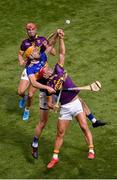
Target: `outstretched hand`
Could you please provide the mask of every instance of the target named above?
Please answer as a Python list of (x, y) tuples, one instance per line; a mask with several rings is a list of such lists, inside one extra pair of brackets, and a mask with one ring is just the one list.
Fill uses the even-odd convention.
[(55, 104), (53, 107), (53, 111), (57, 113), (60, 108), (60, 106)]
[(63, 39), (64, 37), (64, 33), (63, 29), (57, 29), (58, 36)]
[(51, 87), (47, 86), (47, 91), (51, 94), (55, 93), (56, 91)]

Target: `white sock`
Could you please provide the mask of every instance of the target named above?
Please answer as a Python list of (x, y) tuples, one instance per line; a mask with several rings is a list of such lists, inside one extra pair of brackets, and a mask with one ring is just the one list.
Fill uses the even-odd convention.
[(91, 121), (94, 123), (97, 121), (94, 117)]
[(38, 143), (33, 142), (32, 145), (33, 147), (37, 148), (38, 147)]
[(58, 154), (54, 153), (53, 156), (54, 159), (58, 159)]
[(25, 111), (29, 112), (29, 109), (25, 108)]
[(93, 149), (89, 149), (89, 152), (93, 153), (94, 154), (95, 154)]

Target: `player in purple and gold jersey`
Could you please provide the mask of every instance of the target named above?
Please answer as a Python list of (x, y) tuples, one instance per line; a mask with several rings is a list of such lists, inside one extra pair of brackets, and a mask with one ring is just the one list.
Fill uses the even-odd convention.
[[(37, 35), (37, 26), (33, 23), (28, 23), (26, 26), (26, 30), (27, 32), (28, 38), (22, 41), (19, 53), (18, 54), (19, 64), (22, 66), (24, 66), (24, 69), (22, 73), (20, 82), (18, 88), (18, 95), (23, 98), (19, 101), (19, 106), (20, 108), (24, 108), (27, 100), (27, 104), (23, 114), (23, 120), (28, 120), (29, 116), (29, 110), (32, 100), (32, 98), (36, 90), (37, 89), (30, 85), (29, 79), (26, 72), (26, 68), (29, 59), (30, 49), (31, 46), (35, 46), (39, 48), (40, 48), (40, 52), (43, 53), (45, 50), (48, 44), (48, 40), (44, 37), (40, 36)], [(50, 53), (54, 55), (55, 55), (55, 51), (54, 48), (53, 48)], [(29, 96), (25, 95), (25, 93), (28, 88), (28, 95)], [(41, 92), (40, 95), (40, 96), (44, 98), (44, 97)]]
[[(62, 85), (64, 73), (64, 70), (62, 66), (59, 66), (61, 65), (57, 63), (55, 67), (54, 71), (47, 66), (45, 67), (43, 72), (45, 72), (44, 77), (49, 77), (51, 75), (47, 83), (47, 85), (52, 87), (53, 88), (58, 92), (58, 88), (59, 88), (59, 90)], [(35, 129), (35, 133), (32, 144), (32, 154), (34, 158), (38, 158), (38, 141), (42, 132), (42, 131), (46, 124), (47, 120), (45, 121), (40, 120)], [(63, 91), (61, 94), (61, 99), (60, 97), (61, 104), (67, 103), (71, 101), (77, 95), (79, 91)], [(88, 107), (82, 99), (79, 100), (82, 102), (84, 111), (87, 116), (89, 117), (90, 115), (90, 119), (94, 125), (95, 123), (98, 125), (96, 126), (93, 125), (93, 127), (97, 127), (100, 126), (105, 125), (105, 123), (95, 119), (95, 118)], [(76, 87), (76, 86), (73, 82), (69, 76), (68, 75), (64, 83), (63, 87), (66, 88), (72, 87)], [(33, 80), (32, 83), (35, 87), (39, 88), (38, 87), (35, 79), (33, 83)], [(52, 108), (54, 107), (52, 103), (50, 102), (49, 101), (48, 105), (51, 109)], [(47, 98), (52, 100), (52, 98), (51, 97)], [(35, 72), (31, 73), (34, 74), (34, 73)], [(95, 121), (94, 124), (93, 121), (94, 121)], [(53, 76), (52, 74), (53, 72)], [(61, 33), (61, 30), (60, 31)], [(43, 75), (42, 76), (43, 78)], [(46, 103), (47, 105), (47, 102)]]
[[(81, 128), (87, 143), (89, 149), (88, 154), (88, 158), (90, 159), (94, 159), (95, 157), (93, 141), (93, 138), (91, 132), (89, 128), (86, 120), (86, 116), (84, 112), (83, 113), (83, 108), (81, 103), (78, 97), (79, 90), (77, 91), (64, 91), (64, 89), (76, 87), (76, 86), (68, 75), (66, 74), (65, 73), (63, 66), (64, 66), (65, 52), (64, 37), (64, 33), (63, 33), (59, 35), (59, 56), (58, 63), (56, 64), (53, 73), (48, 67), (45, 72), (47, 73), (51, 71), (51, 75), (47, 84), (49, 86), (55, 89), (56, 90), (60, 88), (62, 84), (62, 87), (63, 91), (61, 91), (60, 101), (61, 105), (60, 110), (60, 114), (57, 125), (57, 132), (54, 149), (53, 157), (47, 167), (50, 169), (51, 168), (59, 161), (58, 155), (61, 147), (62, 146), (65, 133), (73, 117), (75, 117)], [(58, 82), (60, 82), (60, 79), (64, 79), (63, 80), (59, 86), (57, 86)]]
[[(45, 43), (47, 44), (48, 42), (45, 37), (41, 37), (37, 35), (37, 29), (36, 25), (32, 23), (28, 23), (26, 26), (27, 34), (28, 34), (28, 38), (24, 40), (23, 41), (21, 44), (19, 54), (18, 52), (18, 57), (20, 65), (23, 65), (25, 67), (27, 63), (29, 55), (28, 54), (30, 53), (30, 49), (29, 47), (33, 46), (42, 47), (43, 43), (45, 44)], [(26, 69), (25, 68), (22, 74), (20, 84), (18, 88), (18, 94), (23, 97), (24, 95), (25, 89), (26, 91), (28, 84), (29, 86), (29, 80), (26, 73)]]

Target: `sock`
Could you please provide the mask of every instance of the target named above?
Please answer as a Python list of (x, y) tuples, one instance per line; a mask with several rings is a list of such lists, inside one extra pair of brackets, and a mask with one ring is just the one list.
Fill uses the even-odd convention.
[(38, 141), (39, 139), (38, 138), (34, 136), (32, 146), (36, 148), (38, 147)]
[(58, 154), (54, 153), (53, 156), (54, 159), (58, 159)]
[(26, 101), (27, 101), (28, 95), (26, 95), (22, 98)]
[(54, 150), (53, 157), (53, 159), (58, 159), (59, 150)]
[(93, 145), (89, 145), (89, 152), (94, 153), (92, 154), (96, 154), (94, 152), (94, 146)]
[(90, 115), (87, 115), (88, 119), (93, 123), (97, 122), (96, 121), (96, 119), (92, 113), (88, 114)]
[(25, 108), (25, 111), (28, 112), (29, 112), (29, 109)]
[(89, 149), (89, 152), (94, 153), (92, 154), (96, 154), (94, 152), (94, 149)]

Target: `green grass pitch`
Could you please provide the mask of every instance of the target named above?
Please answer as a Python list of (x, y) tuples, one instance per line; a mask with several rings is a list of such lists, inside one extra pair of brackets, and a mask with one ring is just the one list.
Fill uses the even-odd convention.
[[(117, 179), (117, 114), (117, 31), (117, 0), (44, 0), (46, 1), (38, 0), (4, 0), (0, 2), (0, 178), (3, 179), (84, 179)], [(110, 124), (101, 128), (93, 129), (89, 121), (89, 125), (93, 134), (96, 153), (96, 158), (90, 162), (87, 158), (87, 148), (81, 130), (75, 121), (72, 122), (68, 132), (65, 137), (64, 143), (60, 155), (60, 162), (56, 167), (49, 171), (45, 168), (52, 155), (53, 148), (56, 131), (57, 114), (50, 112), (49, 121), (40, 139), (39, 160), (34, 160), (31, 156), (31, 151), (30, 144), (32, 140), (34, 129), (39, 118), (38, 111), (38, 91), (35, 95), (33, 105), (31, 109), (31, 116), (29, 122), (23, 122), (21, 118), (23, 112), (18, 107), (17, 87), (22, 69), (18, 64), (18, 60), (17, 55), (21, 42), (25, 37), (24, 25), (31, 20), (39, 25), (38, 33), (41, 35), (47, 36), (58, 28), (62, 27), (65, 31), (66, 57), (65, 67), (69, 74), (78, 85), (85, 85), (96, 80), (102, 81), (102, 89), (99, 93), (81, 92), (80, 95), (87, 103), (97, 118), (107, 121)], [(49, 62), (52, 67), (56, 63), (56, 57), (49, 57)], [(65, 19), (70, 19), (71, 21), (70, 25), (65, 24)]]

